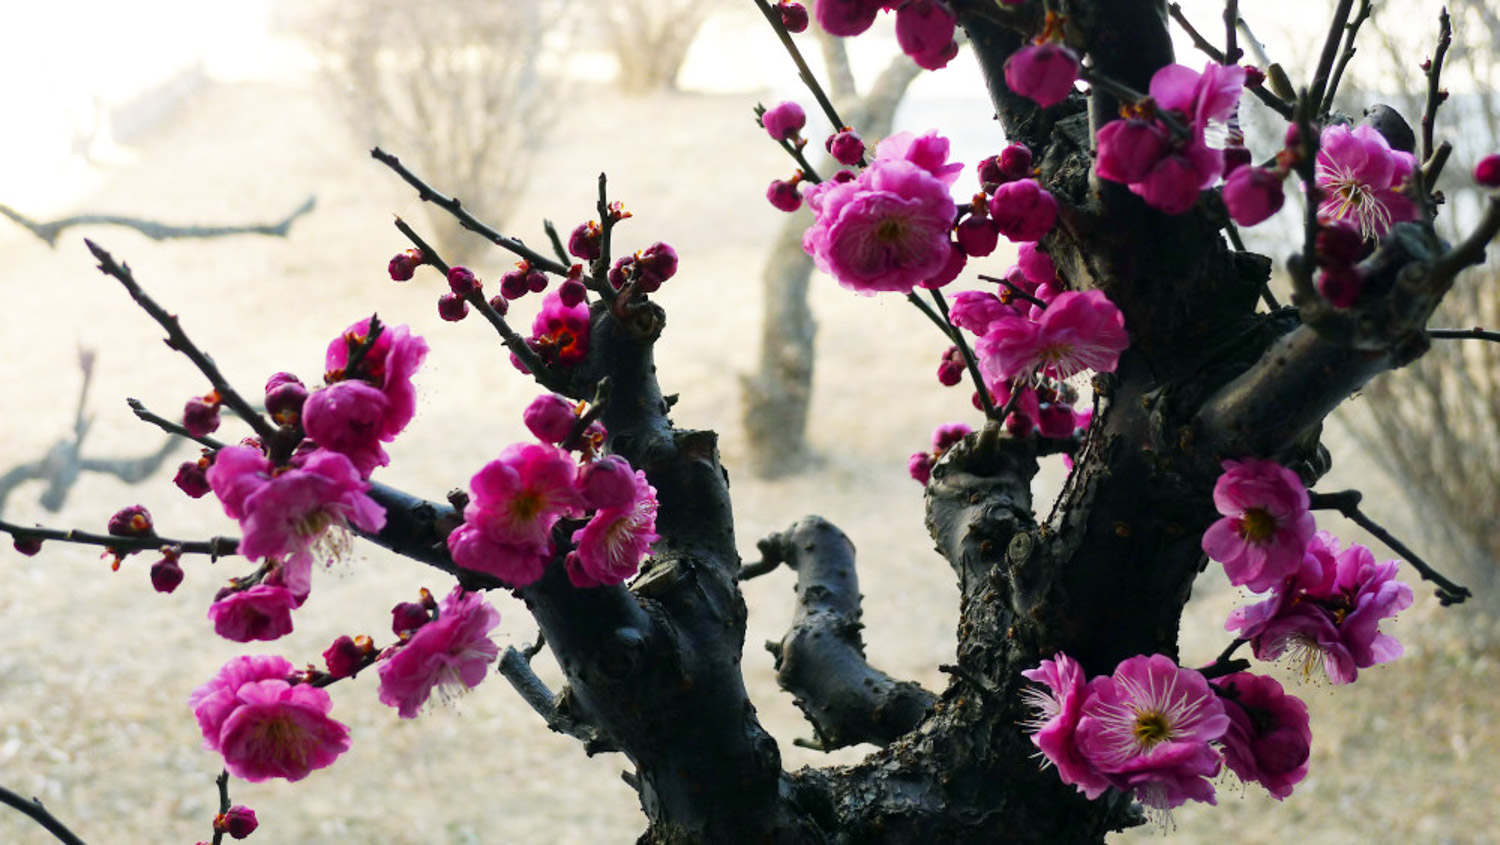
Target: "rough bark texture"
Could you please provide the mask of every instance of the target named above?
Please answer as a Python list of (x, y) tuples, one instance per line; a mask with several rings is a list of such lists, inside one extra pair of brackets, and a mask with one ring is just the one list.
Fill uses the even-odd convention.
[[(659, 541), (643, 573), (631, 586), (574, 590), (556, 560), (542, 580), (521, 590), (567, 675), (570, 711), (633, 761), (649, 827), (642, 842), (1082, 842), (1140, 820), (1128, 799), (1117, 795), (1090, 802), (1037, 765), (1020, 724), (1027, 716), (1020, 671), (1065, 650), (1093, 676), (1138, 653), (1176, 655), (1179, 614), (1205, 561), (1198, 544), (1214, 514), (1210, 495), (1222, 458), (1268, 456), (1298, 468), (1310, 483), (1328, 464), (1317, 438), (1323, 416), (1377, 373), (1407, 363), (1423, 351), (1421, 328), (1461, 267), (1477, 259), (1478, 246), (1500, 227), (1500, 205), (1488, 234), (1446, 251), (1427, 224), (1407, 224), (1365, 264), (1371, 292), (1354, 313), (1339, 315), (1313, 305), (1256, 314), (1257, 291), (1268, 275), (1268, 259), (1229, 249), (1211, 200), (1177, 217), (1155, 213), (1119, 185), (1091, 181), (1090, 125), (1112, 115), (1116, 104), (1096, 93), (1042, 111), (1007, 91), (1001, 67), (1022, 38), (999, 27), (990, 0), (952, 1), (979, 57), (1006, 134), (1035, 150), (1042, 181), (1061, 203), (1059, 223), (1043, 243), (1072, 289), (1101, 288), (1122, 309), (1132, 343), (1114, 374), (1096, 379), (1096, 415), (1064, 490), (1048, 519), (1037, 519), (1030, 491), (1042, 443), (988, 426), (949, 450), (934, 468), (926, 499), (928, 528), (961, 585), (955, 678), (937, 698), (869, 667), (861, 655), (853, 546), (831, 525), (812, 517), (764, 542), (769, 563), (785, 562), (797, 571), (797, 621), (780, 645), (782, 677), (825, 740), (885, 743), (859, 765), (782, 772), (776, 743), (757, 722), (739, 671), (746, 617), (727, 486), (712, 433), (674, 428), (654, 374), (652, 347), (666, 316), (648, 301), (595, 304), (589, 360), (571, 375), (571, 394), (583, 398), (606, 375), (612, 387), (605, 417), (610, 448), (644, 470), (660, 495)], [(1073, 20), (1101, 71), (1143, 90), (1153, 71), (1172, 59), (1160, 1), (1099, 0), (1073, 3)], [(442, 542), (454, 510), (381, 488), (378, 496), (392, 513), (380, 541), (451, 571)]]

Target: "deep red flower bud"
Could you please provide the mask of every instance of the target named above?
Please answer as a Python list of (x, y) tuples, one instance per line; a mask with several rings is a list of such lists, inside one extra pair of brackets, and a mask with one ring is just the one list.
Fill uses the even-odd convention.
[(194, 397), (187, 402), (184, 409), (183, 424), (191, 436), (198, 437), (206, 436), (216, 430), (220, 423), (218, 408), (217, 396), (211, 393), (208, 397)]
[(549, 280), (546, 274), (538, 270), (532, 270), (526, 274), (527, 287), (530, 292), (539, 293), (546, 290), (549, 284)]
[(635, 274), (635, 256), (628, 255), (617, 258), (607, 275), (607, 280), (614, 289), (618, 290), (623, 288), (629, 277)]
[(647, 293), (655, 291), (661, 284), (675, 275), (678, 265), (678, 256), (674, 248), (662, 242), (655, 242), (637, 255), (637, 264), (640, 272), (641, 290)]
[(1265, 220), (1279, 210), (1284, 201), (1281, 175), (1275, 171), (1251, 165), (1244, 165), (1232, 173), (1227, 180), (1222, 193), (1223, 200), (1232, 219), (1241, 226), (1254, 226)]
[(364, 657), (364, 651), (351, 637), (344, 635), (337, 638), (322, 654), (329, 675), (335, 679), (353, 676), (361, 667)]
[(428, 611), (421, 604), (412, 602), (402, 602), (392, 608), (392, 631), (398, 635), (416, 630), (431, 621), (431, 617)]
[(560, 300), (565, 307), (572, 308), (585, 300), (587, 288), (579, 278), (569, 278), (562, 282), (557, 291)]
[(1253, 65), (1244, 65), (1243, 69), (1245, 73), (1244, 87), (1249, 88), (1255, 87), (1260, 85), (1264, 82), (1265, 74), (1261, 69)]
[(418, 249), (410, 249), (394, 256), (388, 264), (388, 272), (391, 279), (398, 282), (408, 281), (413, 277), (416, 267), (424, 262), (424, 257)]
[(999, 231), (994, 222), (986, 216), (968, 215), (956, 226), (956, 239), (959, 246), (968, 256), (979, 257), (987, 256), (993, 252), (998, 242)]
[(809, 17), (806, 8), (799, 3), (789, 2), (779, 2), (776, 8), (780, 15), (782, 23), (788, 32), (799, 33), (805, 31), (809, 23)]
[(1358, 261), (1365, 248), (1365, 243), (1358, 229), (1342, 223), (1331, 223), (1320, 227), (1316, 239), (1316, 248), (1318, 263), (1323, 266), (1346, 267)]
[(508, 301), (502, 294), (498, 294), (490, 298), (489, 304), (494, 311), (501, 316), (505, 316), (508, 310)]
[(805, 113), (801, 106), (792, 101), (784, 101), (764, 111), (760, 118), (762, 126), (772, 138), (779, 141), (795, 139), (799, 131), (805, 126), (806, 120)]
[(500, 294), (506, 299), (514, 300), (524, 296), (529, 290), (527, 274), (518, 270), (505, 273), (500, 280)]
[(438, 300), (438, 313), (443, 320), (453, 322), (459, 321), (466, 317), (469, 311), (469, 306), (463, 297), (452, 292), (448, 292), (441, 295)]
[(865, 152), (865, 146), (861, 138), (851, 130), (845, 129), (828, 137), (825, 143), (825, 148), (835, 160), (842, 164), (852, 166), (857, 165), (862, 159)]
[(779, 210), (790, 213), (801, 207), (803, 201), (794, 181), (782, 180), (773, 180), (767, 189), (766, 196), (771, 205)]
[(833, 183), (840, 184), (850, 182), (856, 179), (857, 175), (851, 170), (847, 168), (843, 168), (833, 174), (830, 179)]
[(200, 498), (208, 493), (211, 488), (206, 476), (206, 467), (201, 460), (183, 462), (179, 467), (173, 481), (184, 493), (192, 498)]
[(1357, 301), (1364, 286), (1364, 277), (1356, 266), (1328, 266), (1318, 275), (1317, 284), (1319, 292), (1333, 305), (1340, 308), (1350, 307)]
[(220, 814), (214, 819), (214, 831), (227, 833), (236, 840), (247, 838), (259, 826), (254, 811), (242, 805), (234, 805), (225, 813)]
[(144, 537), (153, 535), (153, 526), (151, 517), (148, 511), (142, 505), (134, 505), (123, 508), (112, 515), (108, 522), (107, 533), (112, 536), (129, 537)]
[(166, 593), (172, 593), (182, 581), (184, 577), (184, 572), (178, 563), (176, 555), (169, 553), (152, 565), (149, 575), (153, 587), (157, 592)]
[(962, 380), (965, 365), (960, 352), (956, 346), (951, 346), (944, 353), (937, 371), (938, 381), (945, 386), (954, 386)]
[(42, 549), (42, 539), (37, 537), (13, 537), (13, 548), (19, 553), (28, 557), (36, 555)]
[(265, 401), (268, 414), (280, 425), (294, 424), (299, 421), (302, 409), (309, 394), (305, 386), (298, 381), (287, 381), (266, 392)]
[(1500, 154), (1490, 154), (1481, 159), (1475, 166), (1474, 179), (1478, 184), (1491, 188), (1500, 187)]
[(1000, 153), (997, 163), (1001, 177), (1000, 182), (1009, 182), (1031, 177), (1033, 168), (1033, 156), (1028, 147), (1023, 144), (1017, 143), (1008, 146)]
[(602, 230), (597, 222), (591, 220), (576, 227), (570, 235), (567, 247), (570, 254), (586, 261), (591, 261), (599, 257), (601, 253)]
[(1229, 175), (1242, 166), (1249, 164), (1252, 160), (1252, 156), (1248, 148), (1241, 146), (1228, 146), (1223, 151), (1223, 163), (1222, 176), (1227, 179)]
[(481, 284), (472, 271), (462, 266), (453, 266), (448, 270), (447, 279), (451, 292), (458, 297), (462, 297), (480, 288)]

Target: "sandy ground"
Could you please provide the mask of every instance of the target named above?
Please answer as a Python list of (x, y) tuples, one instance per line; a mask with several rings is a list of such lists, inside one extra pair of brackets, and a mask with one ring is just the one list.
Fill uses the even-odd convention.
[[(312, 192), (320, 204), (287, 238), (155, 243), (118, 228), (69, 231), (55, 252), (16, 228), (0, 226), (7, 308), (0, 309), (0, 465), (34, 459), (71, 424), (78, 344), (99, 350), (91, 454), (139, 455), (160, 439), (132, 419), (120, 397), (135, 396), (167, 415), (204, 387), (188, 363), (159, 344), (159, 330), (93, 267), (78, 238), (87, 233), (132, 265), (142, 284), (177, 313), (235, 382), (251, 390), (277, 368), (316, 378), (326, 340), (372, 310), (431, 339), (433, 351), (419, 377), (420, 409), (381, 480), (438, 498), (522, 433), (518, 411), (534, 391), (515, 374), (484, 323), (443, 324), (435, 314), (436, 278), (396, 286), (383, 277), (386, 258), (406, 245), (390, 224), (391, 212), (424, 221), (420, 203), (347, 136), (308, 84), (214, 86), (142, 147), (139, 165), (116, 170), (79, 208), (183, 221), (275, 220)], [(511, 228), (538, 243), (544, 215), (566, 229), (591, 214), (596, 171), (637, 216), (617, 232), (622, 249), (666, 239), (682, 252), (682, 272), (660, 293), (670, 321), (658, 355), (665, 390), (682, 394), (675, 416), (682, 425), (718, 428), (733, 483), (740, 547), (749, 556), (756, 538), (815, 511), (841, 525), (861, 549), (869, 655), (887, 670), (937, 688), (953, 647), (956, 591), (921, 526), (921, 489), (905, 477), (905, 456), (923, 445), (935, 423), (966, 417), (967, 399), (930, 378), (942, 342), (903, 302), (852, 297), (824, 279), (813, 295), (820, 324), (817, 396), (809, 435), (823, 457), (815, 473), (767, 483), (734, 471), (745, 462), (735, 374), (751, 367), (757, 328), (760, 261), (781, 219), (759, 199), (766, 182), (786, 166), (748, 121), (749, 96), (676, 94), (629, 102), (596, 98), (567, 118)], [(445, 593), (447, 577), (364, 544), (333, 574), (322, 574), (288, 638), (249, 648), (217, 639), (203, 613), (220, 580), (244, 569), (243, 562), (191, 560), (186, 583), (172, 596), (151, 592), (141, 558), (114, 574), (91, 550), (52, 545), (36, 559), (19, 556), (1, 548), (0, 784), (40, 798), (88, 840), (103, 842), (185, 842), (208, 837), (218, 759), (202, 749), (185, 698), (229, 657), (252, 650), (312, 661), (337, 634), (388, 631), (388, 609), (425, 586)], [(415, 720), (402, 720), (375, 699), (373, 677), (336, 686), (334, 716), (352, 727), (354, 747), (334, 766), (297, 783), (233, 784), (233, 798), (261, 814), (260, 842), (628, 842), (644, 827), (617, 756), (588, 760), (574, 741), (550, 733), (499, 678)], [(1410, 652), (1400, 663), (1366, 672), (1352, 688), (1301, 687), (1314, 713), (1313, 773), (1282, 806), (1226, 781), (1219, 807), (1184, 807), (1174, 837), (1183, 841), (1490, 842), (1500, 790), (1490, 772), (1496, 749), (1497, 637), (1420, 593), (1397, 627)], [(115, 507), (139, 501), (151, 507), (161, 533), (194, 537), (234, 530), (211, 500), (187, 501), (162, 476), (136, 489), (96, 476), (83, 480), (61, 513), (43, 513), (30, 486), (13, 495), (6, 518), (99, 529)], [(783, 632), (792, 612), (789, 577), (780, 572), (747, 585), (751, 616), (745, 667), (753, 698), (789, 766), (858, 760), (860, 748), (825, 756), (791, 745), (810, 731), (772, 678), (771, 658), (757, 645)], [(1209, 575), (1185, 622), (1183, 658), (1207, 662), (1226, 640), (1220, 624), (1236, 595)], [(520, 604), (500, 596), (502, 644), (527, 642), (535, 630)], [(19, 814), (0, 812), (0, 843), (51, 841)], [(1368, 480), (1357, 455), (1338, 449), (1330, 490)], [(1038, 481), (1038, 502), (1050, 503), (1064, 472), (1055, 457)], [(495, 253), (476, 268), (491, 279), (511, 262)]]

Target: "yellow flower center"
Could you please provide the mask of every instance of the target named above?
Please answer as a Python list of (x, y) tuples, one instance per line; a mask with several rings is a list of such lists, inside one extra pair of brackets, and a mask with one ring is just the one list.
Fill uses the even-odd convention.
[(1171, 734), (1171, 728), (1165, 714), (1155, 711), (1144, 711), (1137, 714), (1132, 731), (1133, 736), (1142, 750), (1148, 750), (1157, 744), (1170, 738)]
[(903, 221), (897, 218), (885, 218), (877, 227), (875, 233), (878, 240), (885, 243), (892, 243), (900, 241), (904, 237), (905, 229)]
[(1238, 529), (1239, 533), (1242, 538), (1252, 542), (1262, 542), (1271, 538), (1275, 533), (1277, 526), (1277, 519), (1263, 508), (1251, 508), (1246, 510), (1240, 519)]

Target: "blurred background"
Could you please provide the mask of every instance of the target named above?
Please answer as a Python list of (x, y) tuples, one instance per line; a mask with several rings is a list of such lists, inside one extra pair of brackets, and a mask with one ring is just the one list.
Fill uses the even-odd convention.
[[(658, 295), (670, 317), (658, 361), (679, 425), (717, 429), (732, 481), (742, 554), (754, 560), (754, 540), (811, 512), (829, 517), (861, 548), (867, 647), (875, 664), (938, 690), (953, 649), (957, 593), (922, 526), (921, 492), (904, 467), (939, 422), (976, 419), (965, 390), (942, 388), (932, 376), (946, 343), (904, 301), (853, 296), (808, 267), (795, 243), (805, 222), (772, 210), (761, 196), (794, 167), (754, 123), (752, 105), (794, 98), (806, 105), (814, 145), (829, 131), (753, 4), (728, 0), (542, 0), (324, 3), (143, 1), (131, 4), (64, 2), (8, 10), (11, 43), (0, 59), (9, 129), (0, 138), (0, 243), (7, 308), (0, 309), (0, 507), (6, 520), (99, 530), (119, 506), (146, 504), (164, 536), (199, 537), (236, 531), (212, 500), (188, 500), (169, 483), (177, 464), (198, 455), (132, 418), (126, 395), (169, 417), (208, 387), (82, 248), (85, 235), (111, 251), (251, 395), (278, 369), (317, 381), (326, 342), (372, 310), (429, 338), (433, 350), (418, 378), (419, 409), (379, 479), (435, 499), (525, 433), (518, 414), (533, 394), (481, 320), (442, 323), (434, 305), (444, 283), (430, 271), (401, 286), (386, 277), (385, 261), (408, 245), (390, 223), (396, 213), (488, 282), (513, 261), (457, 228), (367, 155), (378, 142), (502, 230), (542, 247), (544, 218), (566, 232), (593, 215), (597, 173), (635, 216), (615, 230), (619, 252), (666, 240), (682, 254), (681, 272)], [(1312, 773), (1282, 804), (1226, 779), (1218, 807), (1190, 806), (1175, 813), (1175, 839), (1251, 842), (1494, 841), (1497, 656), (1494, 504), (1500, 477), (1500, 369), (1493, 344), (1449, 342), (1414, 367), (1374, 383), (1326, 428), (1335, 468), (1319, 489), (1362, 488), (1368, 512), (1481, 595), (1461, 608), (1441, 610), (1425, 586), (1394, 627), (1408, 654), (1344, 687), (1296, 685), (1314, 713)], [(185, 699), (228, 658), (251, 650), (309, 663), (340, 633), (389, 638), (389, 608), (425, 586), (442, 595), (452, 580), (366, 544), (317, 580), (291, 636), (246, 647), (216, 638), (204, 613), (220, 582), (247, 569), (241, 561), (186, 560), (187, 581), (171, 596), (151, 591), (142, 555), (115, 572), (89, 548), (50, 544), (34, 559), (0, 547), (0, 785), (41, 800), (90, 842), (209, 839), (219, 758), (203, 749)], [(645, 826), (617, 757), (586, 758), (577, 742), (551, 733), (500, 678), (409, 721), (378, 701), (372, 675), (336, 685), (334, 717), (352, 726), (352, 751), (300, 783), (231, 784), (233, 799), (259, 812), (263, 842), (630, 842)], [(892, 130), (938, 128), (954, 140), (953, 158), (971, 164), (1005, 144), (967, 51), (941, 72), (914, 74), (885, 20), (846, 46), (798, 37), (848, 119), (871, 140)], [(1444, 188), (1459, 224), (1478, 205), (1465, 185), (1471, 161), (1495, 148), (1495, 3), (1458, 0), (1439, 133), (1457, 147)], [(1417, 124), (1421, 70), (1438, 27), (1433, 4), (1381, 3), (1347, 75), (1339, 107), (1353, 116), (1371, 102), (1392, 103)], [(865, 747), (825, 755), (792, 745), (811, 730), (776, 683), (763, 640), (780, 638), (791, 618), (791, 574), (781, 571), (748, 583), (747, 683), (788, 767), (859, 760)], [(1296, 81), (1312, 65), (1329, 2), (1244, 4), (1253, 32)], [(1183, 661), (1206, 664), (1226, 643), (1223, 618), (1240, 597), (1212, 567), (1200, 581), (1183, 626)], [(1493, 272), (1482, 268), (1461, 281), (1442, 325), (1497, 325)], [(154, 240), (133, 225), (58, 224), (80, 214), (177, 226), (284, 227), (284, 233)], [(499, 595), (501, 645), (530, 643), (536, 630), (520, 603)], [(1280, 133), (1250, 105), (1243, 117), (1256, 157), (1269, 156)], [(0, 811), (0, 842), (50, 842), (30, 820)], [(1275, 219), (1251, 234), (1280, 264), (1294, 231)], [(1214, 41), (1222, 39), (1221, 7), (1192, 1), (1183, 12)], [(1038, 477), (1038, 510), (1048, 506), (1065, 477), (1058, 457)], [(1392, 556), (1338, 516), (1319, 514), (1320, 526)], [(997, 274), (1013, 259), (1004, 249), (972, 269)], [(534, 297), (517, 302), (513, 324), (529, 323)], [(537, 669), (552, 684), (561, 676), (543, 655)], [(971, 168), (955, 194), (977, 189)], [(1180, 61), (1202, 65), (1184, 40)]]

